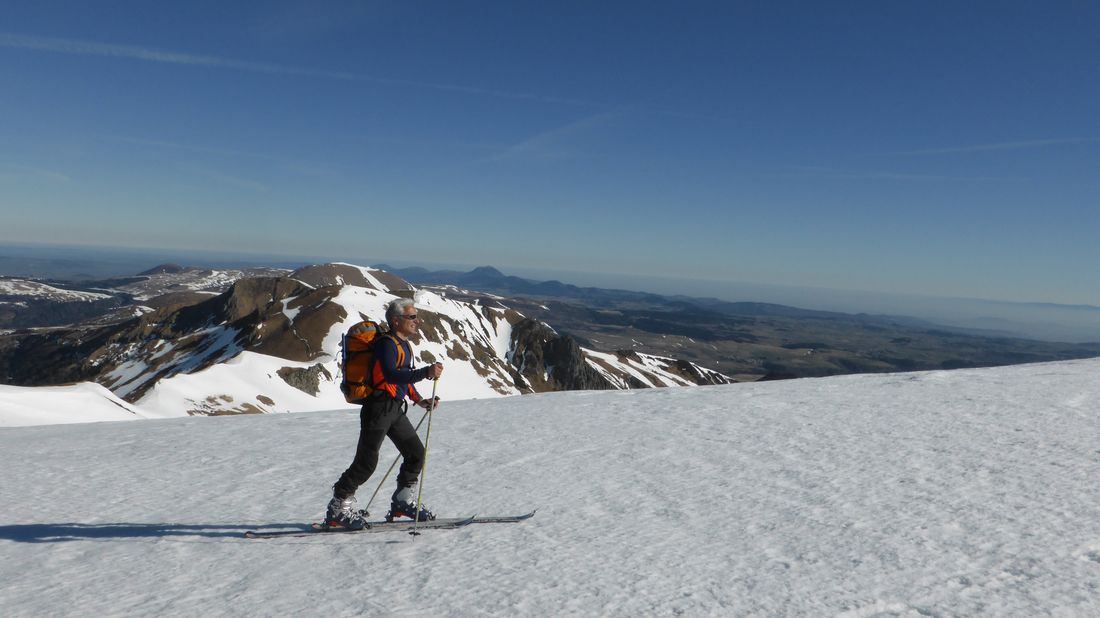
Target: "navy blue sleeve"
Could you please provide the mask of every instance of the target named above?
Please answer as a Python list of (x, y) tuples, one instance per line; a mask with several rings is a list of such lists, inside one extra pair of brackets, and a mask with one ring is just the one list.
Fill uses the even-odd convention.
[(376, 347), (376, 355), (380, 364), (385, 381), (391, 384), (400, 385), (411, 384), (427, 378), (428, 366), (417, 370), (411, 369), (411, 346), (406, 345), (406, 358), (405, 367), (397, 367), (397, 350), (395, 341), (389, 337), (384, 337)]

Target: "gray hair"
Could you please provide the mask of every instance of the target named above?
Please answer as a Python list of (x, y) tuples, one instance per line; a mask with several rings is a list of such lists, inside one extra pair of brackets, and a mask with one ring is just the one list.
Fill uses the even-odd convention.
[(392, 326), (396, 319), (396, 316), (404, 314), (406, 309), (415, 305), (414, 300), (406, 298), (398, 298), (387, 305), (385, 317), (387, 322)]

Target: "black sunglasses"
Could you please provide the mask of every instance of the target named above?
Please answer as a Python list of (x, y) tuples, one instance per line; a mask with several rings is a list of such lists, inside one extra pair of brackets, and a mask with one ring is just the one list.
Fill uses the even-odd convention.
[(414, 320), (418, 320), (418, 316), (417, 314), (413, 314), (411, 315), (398, 315), (398, 317), (400, 317), (410, 321)]

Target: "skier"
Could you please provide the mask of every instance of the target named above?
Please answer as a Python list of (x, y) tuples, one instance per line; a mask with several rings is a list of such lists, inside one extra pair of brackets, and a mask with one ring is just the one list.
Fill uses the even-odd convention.
[(412, 299), (398, 299), (387, 305), (386, 317), (390, 333), (376, 343), (371, 373), (375, 390), (360, 410), (361, 430), (354, 460), (333, 487), (333, 496), (327, 507), (325, 525), (331, 528), (358, 530), (366, 526), (366, 512), (354, 509), (354, 493), (375, 471), (383, 438), (388, 437), (404, 458), (397, 477), (397, 488), (391, 499), (391, 507), (387, 518), (406, 517), (424, 522), (436, 518), (423, 504), (417, 517), (417, 496), (414, 490), (424, 461), (425, 449), (407, 415), (407, 397), (420, 407), (438, 406), (438, 397), (432, 402), (420, 396), (413, 384), (425, 379), (439, 379), (444, 367), (440, 362), (414, 370), (412, 349), (408, 338), (416, 333), (420, 322)]

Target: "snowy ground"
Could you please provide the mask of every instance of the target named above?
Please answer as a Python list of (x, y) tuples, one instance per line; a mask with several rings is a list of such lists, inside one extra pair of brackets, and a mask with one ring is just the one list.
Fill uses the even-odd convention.
[(151, 413), (130, 404), (116, 396), (106, 388), (94, 383), (82, 383), (67, 386), (47, 387), (24, 387), (0, 385), (0, 428), (21, 426), (130, 420), (137, 420), (152, 417)]
[[(3, 616), (202, 615), (315, 616), (644, 615), (977, 616), (1100, 616), (1100, 363), (1100, 359), (996, 369), (847, 377), (713, 387), (551, 394), (443, 404), (434, 421), (425, 500), (441, 515), (515, 513), (538, 507), (537, 517), (522, 524), (472, 526), (461, 530), (245, 541), (242, 531), (301, 523), (319, 516), (334, 480), (350, 460), (357, 431), (356, 414), (333, 412), (5, 428), (0, 431), (0, 607)], [(375, 487), (372, 480), (359, 493), (364, 500)]]

